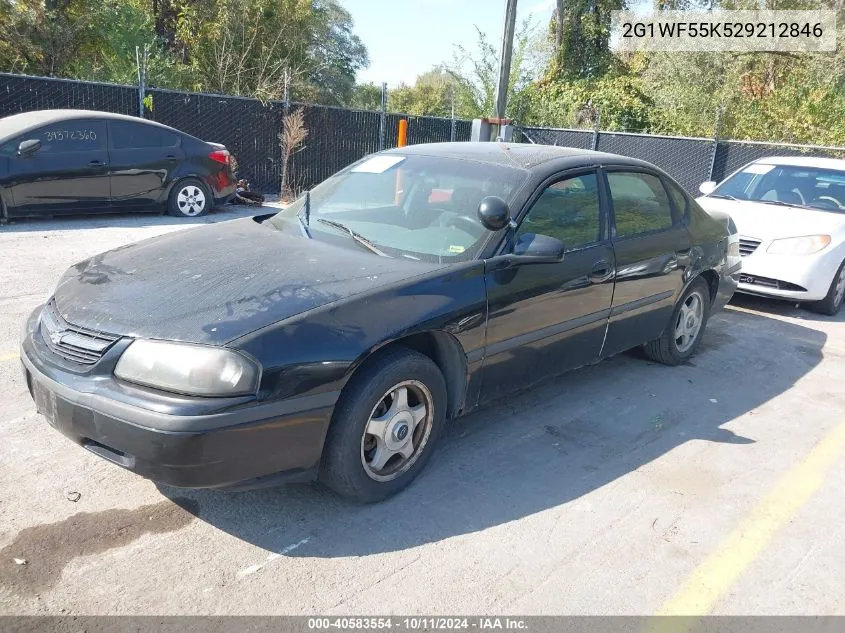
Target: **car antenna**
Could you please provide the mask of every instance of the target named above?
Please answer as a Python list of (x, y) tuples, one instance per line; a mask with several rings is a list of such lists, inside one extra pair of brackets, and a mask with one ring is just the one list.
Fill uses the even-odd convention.
[(305, 221), (307, 226), (310, 226), (310, 190), (306, 190), (305, 197), (305, 204), (304, 202), (305, 210)]

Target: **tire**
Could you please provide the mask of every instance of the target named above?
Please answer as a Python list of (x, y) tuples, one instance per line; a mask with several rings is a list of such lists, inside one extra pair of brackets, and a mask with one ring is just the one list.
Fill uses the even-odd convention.
[(824, 299), (807, 304), (808, 309), (821, 314), (832, 316), (838, 314), (845, 298), (845, 261), (843, 261), (833, 278), (827, 294)]
[[(671, 318), (664, 331), (660, 337), (647, 343), (643, 347), (645, 355), (651, 360), (672, 366), (678, 365), (684, 362), (694, 354), (701, 340), (709, 317), (711, 300), (709, 287), (705, 280), (699, 277), (693, 281), (684, 293), (674, 309)], [(687, 325), (683, 329), (686, 334), (686, 341), (683, 335), (679, 336), (679, 329), (683, 325)], [(694, 333), (690, 334), (689, 327), (695, 327)], [(693, 317), (696, 323), (692, 324), (689, 317)], [(682, 317), (687, 318), (682, 323)]]
[[(387, 499), (407, 487), (425, 466), (435, 447), (444, 427), (447, 401), (445, 382), (442, 374), (434, 362), (424, 355), (403, 347), (387, 348), (371, 359), (351, 378), (336, 406), (323, 451), (319, 477), (320, 482), (341, 496), (357, 502), (370, 503)], [(404, 401), (401, 395), (402, 388), (405, 394)]]
[(198, 217), (203, 215), (213, 206), (213, 199), (207, 187), (197, 179), (189, 178), (177, 182), (171, 191), (168, 201), (168, 213), (173, 216), (180, 217)]

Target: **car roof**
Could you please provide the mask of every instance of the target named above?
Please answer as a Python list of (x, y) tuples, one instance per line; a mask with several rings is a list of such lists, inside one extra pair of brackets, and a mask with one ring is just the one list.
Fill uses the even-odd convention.
[(518, 143), (474, 142), (459, 142), (449, 143), (445, 142), (413, 145), (385, 150), (387, 154), (435, 156), (475, 161), (527, 169), (562, 159), (570, 159), (572, 163), (576, 163), (580, 157), (585, 164), (596, 164), (607, 163), (640, 166), (648, 164), (636, 159), (622, 156), (578, 148)]
[(789, 166), (809, 167), (845, 170), (845, 160), (829, 158), (805, 156), (774, 156), (757, 159), (753, 162), (756, 164), (783, 165)]
[(113, 113), (88, 110), (56, 109), (54, 110), (43, 110), (31, 111), (0, 118), (0, 142), (1, 142), (41, 126), (68, 120), (95, 118), (99, 119), (120, 120), (143, 123), (163, 128), (175, 132), (179, 132), (165, 125), (136, 117)]

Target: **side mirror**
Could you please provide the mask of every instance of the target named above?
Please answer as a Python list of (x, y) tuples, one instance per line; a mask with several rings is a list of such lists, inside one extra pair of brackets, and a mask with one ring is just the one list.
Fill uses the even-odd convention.
[(714, 181), (706, 181), (699, 186), (699, 190), (702, 194), (707, 195), (711, 193), (715, 190), (718, 183)]
[(41, 141), (37, 139), (31, 139), (23, 141), (19, 144), (17, 153), (19, 157), (26, 157), (31, 155), (38, 151), (41, 147)]
[(477, 215), (479, 220), (485, 229), (494, 232), (500, 230), (509, 224), (510, 220), (510, 213), (509, 208), (506, 202), (500, 198), (495, 196), (488, 196), (481, 200), (478, 208)]
[(525, 258), (525, 263), (529, 263), (534, 260), (537, 263), (548, 263), (560, 261), (564, 258), (565, 244), (560, 240), (550, 236), (539, 234), (527, 233), (520, 236), (513, 250), (513, 254), (521, 259)]

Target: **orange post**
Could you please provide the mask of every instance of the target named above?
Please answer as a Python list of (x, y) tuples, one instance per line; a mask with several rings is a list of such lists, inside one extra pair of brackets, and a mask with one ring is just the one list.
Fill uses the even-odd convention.
[[(408, 121), (405, 119), (400, 119), (398, 129), (398, 147), (404, 147), (407, 145), (408, 127)], [(401, 202), (403, 192), (402, 173), (401, 166), (396, 172), (395, 195), (395, 204), (399, 205)]]
[(406, 119), (402, 119), (399, 121), (398, 132), (398, 147), (404, 147), (407, 145), (408, 127), (408, 122)]

